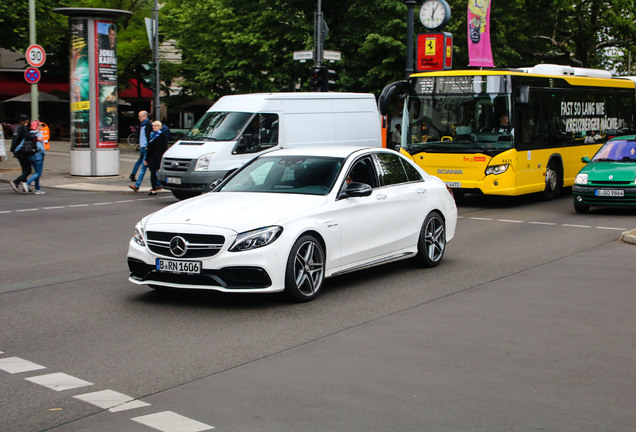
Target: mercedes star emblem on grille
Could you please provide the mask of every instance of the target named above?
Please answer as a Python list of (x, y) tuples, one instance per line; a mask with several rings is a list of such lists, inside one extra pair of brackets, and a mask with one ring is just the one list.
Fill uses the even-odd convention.
[(171, 239), (170, 244), (170, 250), (172, 254), (176, 257), (180, 257), (184, 256), (187, 250), (187, 243), (185, 239), (179, 236), (176, 236)]

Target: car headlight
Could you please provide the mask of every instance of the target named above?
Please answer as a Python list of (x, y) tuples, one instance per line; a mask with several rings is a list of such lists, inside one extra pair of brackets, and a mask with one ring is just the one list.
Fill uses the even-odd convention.
[(145, 246), (144, 235), (144, 230), (143, 226), (142, 221), (141, 221), (136, 224), (134, 231), (133, 239), (135, 242), (141, 246)]
[(194, 171), (208, 171), (209, 169), (210, 162), (215, 153), (210, 153), (199, 157), (195, 165)]
[(508, 168), (510, 164), (502, 164), (498, 165), (488, 166), (485, 171), (485, 174), (488, 175), (492, 174), (496, 175), (504, 173)]
[(283, 230), (282, 226), (271, 226), (269, 227), (265, 227), (250, 231), (238, 234), (233, 244), (228, 250), (233, 252), (249, 250), (265, 246), (272, 243), (279, 237)]
[(588, 174), (586, 173), (579, 173), (575, 178), (575, 184), (584, 185), (588, 183)]

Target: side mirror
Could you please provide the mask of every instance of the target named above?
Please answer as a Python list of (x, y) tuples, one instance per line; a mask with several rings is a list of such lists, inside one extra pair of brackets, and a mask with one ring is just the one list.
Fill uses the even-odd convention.
[(380, 96), (378, 100), (378, 109), (381, 115), (387, 115), (389, 111), (389, 105), (392, 100), (402, 95), (408, 94), (412, 94), (413, 91), (408, 81), (397, 81), (386, 86), (382, 91)]
[(586, 156), (584, 157), (582, 157), (581, 162), (585, 163), (589, 163), (590, 162), (590, 158)]
[(345, 193), (345, 197), (357, 197), (370, 196), (372, 193), (372, 188), (370, 185), (363, 183), (353, 182), (346, 186)]

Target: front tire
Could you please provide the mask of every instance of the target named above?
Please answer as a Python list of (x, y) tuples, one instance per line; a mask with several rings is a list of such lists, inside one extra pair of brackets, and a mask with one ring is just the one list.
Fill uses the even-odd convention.
[(420, 232), (418, 243), (418, 251), (416, 259), (419, 264), (424, 267), (435, 267), (440, 263), (444, 254), (446, 244), (445, 221), (439, 212), (433, 211), (427, 215)]
[(305, 302), (313, 300), (318, 294), (324, 282), (325, 266), (325, 254), (322, 246), (318, 240), (313, 236), (308, 234), (302, 236), (296, 241), (291, 249), (286, 268), (284, 293), (291, 300), (297, 302)]
[(561, 194), (563, 185), (563, 177), (562, 172), (560, 168), (557, 163), (552, 160), (548, 164), (545, 175), (545, 188), (542, 194), (544, 200), (547, 201), (552, 200)]

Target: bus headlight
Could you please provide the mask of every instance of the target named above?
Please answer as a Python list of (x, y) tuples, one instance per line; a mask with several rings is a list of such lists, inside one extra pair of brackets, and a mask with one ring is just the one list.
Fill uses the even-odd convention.
[(214, 155), (216, 153), (210, 153), (202, 156), (198, 158), (195, 167), (194, 171), (208, 171), (209, 169), (210, 161)]
[(575, 178), (575, 182), (573, 183), (580, 185), (586, 185), (588, 182), (588, 174), (586, 173), (579, 173)]
[(485, 171), (485, 174), (488, 175), (494, 174), (495, 175), (501, 174), (508, 170), (509, 164), (502, 164), (498, 165), (488, 166)]

